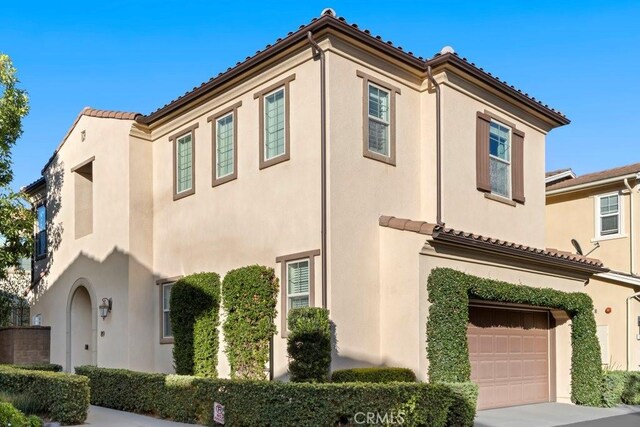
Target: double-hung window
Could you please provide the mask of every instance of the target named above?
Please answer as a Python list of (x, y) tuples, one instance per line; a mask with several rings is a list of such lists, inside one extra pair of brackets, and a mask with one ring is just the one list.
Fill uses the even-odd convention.
[(489, 151), (490, 171), (491, 193), (510, 199), (511, 197), (511, 129), (498, 122), (492, 120), (489, 125)]
[(382, 80), (357, 70), (356, 75), (363, 79), (363, 156), (375, 160), (394, 166), (396, 162), (395, 110), (396, 100), (396, 95), (401, 93), (400, 89)]
[(290, 117), (289, 111), (290, 87), (290, 82), (295, 79), (295, 73), (274, 84), (254, 94), (254, 99), (259, 99), (260, 129), (259, 168), (264, 169), (270, 166), (286, 161), (290, 159)]
[(213, 167), (212, 186), (216, 186), (237, 178), (237, 127), (238, 114), (237, 109), (242, 105), (241, 101), (215, 114), (207, 119), (213, 126), (213, 143), (212, 147), (213, 161)]
[(195, 124), (189, 128), (169, 138), (173, 143), (174, 173), (174, 192), (173, 196), (174, 200), (182, 198), (195, 193), (195, 131), (199, 125)]
[(170, 313), (170, 299), (172, 287), (174, 283), (170, 282), (168, 283), (163, 283), (159, 286), (161, 286), (161, 341), (167, 343), (172, 342), (173, 334), (171, 326)]
[(40, 259), (46, 256), (47, 250), (47, 230), (46, 205), (42, 204), (37, 206), (36, 211), (36, 228), (35, 249), (35, 253), (36, 259)]
[(617, 236), (621, 235), (621, 202), (619, 194), (615, 193), (613, 194), (602, 195), (597, 197), (596, 216), (596, 238), (601, 237), (603, 238)]

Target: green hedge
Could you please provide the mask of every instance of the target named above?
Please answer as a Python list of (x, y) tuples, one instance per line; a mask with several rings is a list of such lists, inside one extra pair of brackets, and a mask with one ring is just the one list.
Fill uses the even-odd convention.
[(327, 382), (331, 363), (331, 339), (329, 313), (327, 309), (312, 307), (290, 309), (288, 316), (289, 333), (287, 339), (287, 351), (289, 358), (289, 370), (291, 382)]
[(0, 402), (0, 426), (23, 427), (42, 427), (42, 421), (36, 416), (27, 416), (15, 408), (8, 402)]
[(226, 352), (230, 366), (232, 378), (249, 379), (265, 379), (265, 366), (269, 358), (269, 350), (270, 340), (277, 331), (274, 322), (276, 315), (276, 305), (278, 290), (278, 281), (272, 268), (256, 265), (230, 270), (224, 278), (222, 287), (223, 305), (227, 315), (223, 327), (226, 345)]
[(41, 402), (46, 409), (47, 415), (52, 419), (65, 425), (82, 424), (86, 419), (89, 403), (89, 387), (87, 378), (72, 374), (36, 371), (31, 371), (0, 366), (0, 392), (11, 394), (28, 394)]
[(43, 363), (39, 363), (37, 364), (32, 364), (10, 365), (0, 365), (1, 366), (5, 366), (14, 368), (19, 369), (30, 370), (43, 371), (58, 372), (62, 372), (63, 368), (60, 364)]
[(615, 406), (621, 403), (632, 405), (640, 405), (640, 372), (634, 371), (608, 371), (603, 374), (602, 389), (602, 406), (611, 407)]
[(170, 306), (171, 325), (174, 339), (173, 356), (175, 369), (177, 374), (217, 377), (217, 362), (219, 342), (218, 333), (220, 297), (220, 276), (215, 273), (197, 273), (182, 278), (175, 283), (171, 289)]
[(219, 402), (225, 406), (225, 426), (288, 426), (307, 427), (335, 426), (339, 419), (354, 421), (355, 416), (363, 418), (368, 412), (403, 418), (404, 425), (417, 426), (473, 426), (478, 387), (472, 383), (460, 384), (397, 383), (389, 384), (367, 384), (363, 383), (327, 384), (292, 383), (240, 380), (232, 380), (145, 373), (85, 366), (76, 368), (77, 372), (89, 377), (92, 391), (91, 403), (103, 407), (149, 414), (184, 422), (213, 425), (212, 414), (213, 402)]
[(347, 382), (386, 383), (391, 382), (416, 382), (416, 378), (415, 374), (411, 369), (395, 367), (370, 367), (366, 368), (356, 368), (339, 370), (333, 371), (331, 378), (332, 382), (336, 382), (340, 383)]
[(602, 400), (600, 380), (602, 376), (600, 348), (596, 335), (596, 325), (593, 313), (593, 304), (591, 298), (583, 293), (568, 293), (546, 288), (536, 288), (481, 278), (446, 268), (437, 268), (432, 271), (428, 279), (429, 317), (427, 325), (427, 353), (429, 361), (429, 377), (431, 381), (456, 382), (466, 382), (470, 380), (470, 368), (468, 347), (466, 335), (469, 318), (468, 304), (470, 298), (491, 301), (532, 305), (565, 310), (572, 319), (572, 358), (571, 379), (572, 389), (571, 396), (573, 402), (584, 405), (599, 406)]

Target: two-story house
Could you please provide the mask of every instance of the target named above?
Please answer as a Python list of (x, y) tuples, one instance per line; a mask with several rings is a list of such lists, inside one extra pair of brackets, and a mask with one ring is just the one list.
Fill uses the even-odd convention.
[[(81, 364), (172, 372), (169, 294), (176, 277), (211, 270), (223, 276), (230, 269), (257, 263), (275, 268), (282, 287), (270, 370), (274, 379), (287, 378), (286, 317), (289, 308), (309, 305), (328, 308), (336, 331), (332, 368), (379, 365), (408, 367), (426, 381), (428, 364), (425, 341), (428, 310), (427, 279), (433, 268), (448, 267), (485, 277), (565, 291), (582, 291), (592, 274), (606, 270), (597, 260), (545, 250), (545, 136), (551, 129), (570, 123), (566, 117), (445, 48), (430, 59), (423, 59), (327, 12), (149, 115), (83, 109), (42, 173), (44, 178), (25, 189), (43, 205), (46, 248), (35, 258), (32, 313), (52, 328), (51, 359), (68, 369)], [(571, 346), (569, 318), (558, 310), (477, 302), (471, 308), (472, 319), (491, 319), (492, 327), (470, 328), (472, 376), (480, 385), (480, 407), (506, 406), (520, 403), (569, 400)], [(230, 372), (221, 345), (219, 373), (225, 377)], [(111, 310), (103, 320), (97, 314), (102, 304)], [(504, 346), (505, 329), (515, 344)], [(522, 323), (535, 317), (535, 327)]]
[(638, 370), (640, 366), (640, 293), (640, 237), (638, 231), (640, 224), (640, 162), (622, 167), (576, 176), (571, 169), (549, 172), (546, 177), (547, 244), (560, 250), (576, 253), (588, 254), (602, 260), (611, 271), (595, 275), (585, 287), (585, 291), (594, 298), (595, 314), (602, 353), (602, 363), (614, 369)]

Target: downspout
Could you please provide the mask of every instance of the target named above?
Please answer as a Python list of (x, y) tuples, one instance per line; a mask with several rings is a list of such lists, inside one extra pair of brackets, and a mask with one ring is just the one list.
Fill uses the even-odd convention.
[(441, 110), (440, 91), (440, 87), (433, 76), (431, 66), (427, 66), (427, 76), (429, 81), (433, 84), (436, 95), (436, 175), (437, 173), (436, 182), (437, 191), (436, 210), (436, 223), (440, 226), (445, 226), (442, 217), (441, 176)]
[(327, 309), (327, 193), (326, 164), (326, 87), (325, 56), (324, 52), (313, 38), (312, 34), (309, 30), (307, 37), (314, 50), (314, 55), (319, 56), (320, 64), (320, 73), (321, 111), (320, 115), (321, 125), (321, 259), (322, 307)]
[(630, 196), (630, 228), (629, 232), (630, 248), (630, 272), (633, 276), (636, 271), (635, 243), (634, 228), (635, 217), (634, 216), (634, 190), (629, 184), (628, 178), (624, 178), (624, 186), (628, 189)]
[(636, 299), (640, 296), (640, 292), (638, 292), (626, 298), (627, 320), (627, 357), (626, 370), (628, 371), (630, 370), (631, 350), (630, 323), (631, 325), (630, 312), (630, 299)]

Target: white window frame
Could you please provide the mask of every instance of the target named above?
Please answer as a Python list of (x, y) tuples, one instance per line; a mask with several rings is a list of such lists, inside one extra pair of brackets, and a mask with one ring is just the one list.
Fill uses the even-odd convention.
[[(176, 182), (175, 184), (176, 188), (176, 195), (181, 195), (194, 189), (193, 168), (195, 167), (194, 156), (194, 138), (193, 131), (190, 131), (181, 136), (176, 138), (175, 154), (176, 158), (176, 172), (175, 170)], [(179, 156), (180, 141), (190, 136), (191, 152), (191, 166), (192, 170), (191, 179), (191, 186), (182, 190), (179, 190), (180, 182), (180, 154)]]
[[(507, 161), (491, 154), (491, 127), (489, 126), (489, 153), (490, 163), (492, 158), (493, 159), (508, 166), (507, 172), (508, 186), (508, 194), (506, 195), (500, 194), (493, 191), (493, 187), (491, 190), (491, 194), (501, 198), (505, 198), (511, 200), (513, 191), (512, 172), (512, 149), (513, 131), (512, 127), (504, 123), (499, 121), (492, 118), (490, 123), (495, 123), (502, 127), (508, 129), (508, 144), (509, 160)], [(489, 164), (489, 182), (491, 186), (491, 167)]]
[[(292, 298), (307, 296), (308, 302), (307, 308), (311, 306), (311, 283), (312, 279), (311, 276), (312, 272), (311, 265), (311, 258), (300, 258), (298, 259), (290, 260), (285, 263), (285, 269), (286, 275), (285, 279), (286, 287), (286, 308), (287, 316), (291, 308), (290, 302)], [(304, 293), (295, 293), (293, 294), (289, 293), (289, 265), (295, 263), (301, 263), (306, 261), (309, 274), (308, 279), (308, 291)]]
[[(372, 82), (368, 82), (366, 95), (367, 103), (367, 113), (368, 121), (367, 126), (369, 127), (370, 120), (379, 123), (380, 123), (386, 126), (386, 131), (387, 153), (381, 153), (371, 150), (371, 132), (368, 132), (367, 150), (372, 154), (382, 156), (389, 158), (391, 157), (391, 120), (392, 111), (391, 107), (392, 97), (392, 92), (385, 88)], [(388, 121), (385, 121), (377, 117), (370, 115), (370, 95), (369, 93), (370, 87), (374, 87), (380, 91), (387, 94), (388, 104)]]
[[(614, 239), (627, 237), (624, 233), (624, 200), (623, 196), (624, 195), (617, 191), (616, 192), (612, 192), (595, 196), (595, 200), (594, 207), (595, 205), (594, 218), (594, 239), (591, 241), (597, 241)], [(618, 232), (611, 234), (601, 234), (601, 219), (602, 217), (600, 208), (601, 206), (601, 199), (605, 197), (609, 197), (612, 196), (618, 196)], [(604, 216), (612, 216), (610, 213)]]
[[(47, 247), (47, 208), (46, 203), (41, 203), (36, 208), (36, 229), (35, 250), (35, 256), (36, 260), (46, 257), (48, 248)], [(39, 210), (43, 208), (44, 214), (44, 225), (41, 229), (40, 225)], [(38, 243), (42, 240), (40, 239), (44, 239), (43, 252), (39, 252), (40, 247)], [(44, 237), (40, 237), (42, 232), (44, 232)]]
[(165, 313), (170, 313), (170, 307), (167, 309), (164, 304), (165, 300), (165, 289), (174, 285), (176, 282), (167, 282), (161, 284), (161, 297), (162, 295), (161, 302), (161, 320), (162, 318), (161, 327), (162, 325), (161, 333), (162, 339), (170, 340), (173, 339), (173, 335), (169, 336), (165, 335)]
[[(235, 119), (236, 121), (235, 110), (217, 118), (215, 122), (215, 129), (216, 135), (215, 140), (216, 160), (216, 164), (214, 165), (215, 171), (215, 176), (216, 180), (224, 178), (235, 174), (235, 162), (234, 160), (236, 155), (235, 148), (235, 137), (236, 139), (235, 130)], [(221, 121), (226, 119), (231, 116), (231, 130), (232, 134), (231, 139), (231, 145), (233, 152), (232, 160), (231, 161), (232, 171), (224, 175), (218, 175), (219, 169), (218, 165), (220, 161), (218, 154), (219, 140), (217, 136), (218, 134), (218, 127)]]
[[(263, 133), (263, 162), (269, 162), (287, 155), (287, 105), (287, 89), (286, 85), (277, 88), (263, 95), (263, 119), (264, 123), (262, 131)], [(283, 146), (284, 148), (282, 153), (272, 157), (268, 158), (267, 139), (267, 98), (282, 90), (283, 93)]]

